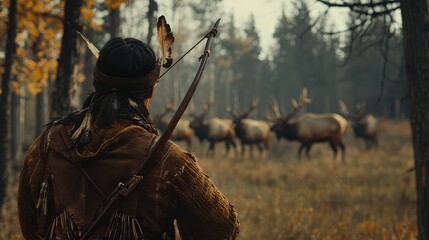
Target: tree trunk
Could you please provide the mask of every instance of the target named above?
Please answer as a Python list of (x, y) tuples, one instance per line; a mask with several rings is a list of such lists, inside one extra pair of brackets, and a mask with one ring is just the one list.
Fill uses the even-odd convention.
[[(22, 130), (23, 125), (21, 120), (22, 118), (21, 114), (24, 114), (21, 111), (23, 103), (22, 99), (21, 94), (13, 93), (12, 96), (12, 101), (11, 108), (12, 106), (11, 117), (12, 121), (11, 128), (12, 132), (11, 133), (11, 157), (12, 161), (16, 161), (22, 157), (22, 145), (23, 141), (21, 132)], [(16, 163), (12, 165), (16, 166)]]
[(11, 80), (12, 64), (15, 58), (16, 46), (15, 42), (16, 36), (16, 22), (17, 4), (17, 0), (11, 0), (9, 9), (8, 18), (8, 26), (4, 72), (2, 80), (2, 92), (0, 98), (0, 208), (2, 205), (4, 200), (7, 181), (6, 170), (7, 163), (10, 157), (10, 148), (9, 150), (10, 140), (9, 138), (10, 134), (9, 126), (10, 108), (10, 84)]
[[(83, 68), (83, 74), (85, 75), (85, 79), (86, 80), (81, 83), (80, 100), (80, 106), (82, 106), (85, 99), (89, 96), (90, 92), (95, 90), (94, 89), (92, 84), (93, 74), (93, 67), (95, 63), (94, 62), (95, 58), (91, 51), (87, 48), (86, 47), (85, 52), (83, 58), (84, 65)], [(89, 28), (86, 32), (86, 36), (91, 40), (95, 38), (94, 30), (90, 29)]]
[(148, 12), (147, 13), (148, 24), (147, 41), (148, 44), (151, 45), (151, 41), (153, 34), (155, 23), (156, 21), (155, 14), (158, 9), (158, 5), (155, 0), (149, 0)]
[(47, 123), (47, 107), (46, 107), (48, 102), (46, 98), (48, 88), (44, 87), (40, 93), (36, 95), (36, 137), (43, 131), (44, 127)]
[(429, 240), (429, 141), (429, 51), (429, 24), (428, 1), (401, 0), (401, 10), (403, 27), (405, 62), (408, 81), (408, 87), (410, 99), (410, 121), (412, 132), (412, 138), (414, 150), (415, 168), (416, 174), (417, 208), (418, 240)]
[(82, 0), (66, 0), (65, 5), (65, 15), (63, 23), (64, 29), (61, 46), (61, 50), (58, 62), (58, 69), (55, 84), (55, 89), (52, 95), (52, 101), (51, 118), (55, 118), (60, 117), (70, 112), (72, 109), (71, 103), (72, 99), (73, 75), (73, 71), (77, 61), (77, 35), (76, 30), (80, 30), (80, 17), (82, 2)]
[(120, 17), (120, 7), (117, 8), (109, 10), (109, 17), (110, 23), (109, 30), (110, 36), (111, 38), (120, 36), (119, 35)]

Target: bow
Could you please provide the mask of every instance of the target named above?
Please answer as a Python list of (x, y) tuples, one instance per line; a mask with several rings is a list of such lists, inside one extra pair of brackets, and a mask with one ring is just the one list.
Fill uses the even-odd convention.
[[(163, 15), (158, 18), (157, 29), (158, 46), (159, 50), (159, 56), (158, 63), (167, 69), (159, 76), (158, 80), (160, 79), (179, 62), (190, 52), (204, 40), (210, 32), (203, 37), (193, 46), (180, 57), (177, 61), (172, 64), (171, 53), (171, 46), (174, 41), (174, 37), (170, 27), (167, 23)], [(77, 33), (86, 44), (88, 48), (97, 60), (99, 56), (99, 49), (86, 37), (79, 31), (75, 30)], [(164, 42), (167, 42), (166, 46), (164, 46)], [(169, 61), (168, 64), (166, 63), (168, 58)], [(218, 18), (217, 24), (220, 20)]]
[(207, 33), (203, 39), (207, 38), (207, 40), (203, 54), (199, 57), (200, 65), (194, 79), (184, 98), (161, 136), (155, 143), (144, 160), (140, 164), (131, 178), (125, 183), (119, 183), (118, 187), (103, 210), (99, 215), (92, 223), (81, 238), (81, 240), (87, 240), (101, 224), (105, 218), (114, 212), (115, 210), (126, 197), (138, 184), (141, 180), (156, 164), (155, 158), (160, 152), (168, 140), (181, 117), (189, 104), (196, 89), (199, 83), (208, 58), (210, 54), (210, 47), (213, 39), (217, 34), (219, 24), (221, 19), (219, 18), (214, 25), (211, 30)]

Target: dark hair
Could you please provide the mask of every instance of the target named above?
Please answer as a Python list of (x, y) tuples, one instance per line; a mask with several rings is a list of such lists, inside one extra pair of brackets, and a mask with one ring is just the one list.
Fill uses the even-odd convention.
[[(72, 137), (73, 141), (79, 144), (86, 144), (89, 140), (89, 132), (90, 126), (86, 126), (88, 121), (84, 120), (85, 118), (90, 119), (90, 125), (96, 123), (102, 126), (110, 126), (117, 117), (127, 118), (141, 125), (151, 132), (156, 133), (155, 127), (143, 102), (151, 95), (153, 88), (140, 90), (118, 89), (113, 89), (110, 87), (94, 81), (95, 92), (91, 93), (84, 102), (82, 110), (69, 115), (68, 119), (75, 123), (75, 125), (71, 133), (71, 137), (76, 131), (79, 136)], [(108, 41), (100, 51), (96, 66), (101, 72), (112, 76), (128, 78), (143, 76), (152, 71), (156, 66), (156, 59), (153, 49), (148, 45), (139, 40), (132, 38), (120, 38), (116, 37)]]
[(108, 41), (100, 51), (96, 65), (101, 72), (110, 75), (120, 77), (129, 77), (127, 78), (142, 76), (147, 74), (155, 68), (156, 62), (154, 51), (151, 47), (138, 39), (130, 38), (122, 38), (116, 37)]

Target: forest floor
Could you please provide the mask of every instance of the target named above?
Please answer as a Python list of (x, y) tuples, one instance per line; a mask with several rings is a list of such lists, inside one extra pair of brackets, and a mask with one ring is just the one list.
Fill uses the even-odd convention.
[[(241, 223), (240, 239), (351, 239), (415, 239), (417, 234), (416, 215), (416, 197), (414, 172), (407, 171), (413, 167), (413, 155), (409, 125), (407, 121), (384, 121), (381, 126), (380, 137), (380, 146), (378, 150), (367, 151), (362, 141), (354, 139), (349, 130), (344, 141), (347, 146), (346, 163), (342, 162), (339, 156), (335, 161), (327, 144), (315, 144), (311, 152), (312, 160), (304, 158), (298, 161), (296, 152), (299, 144), (273, 140), (271, 156), (258, 157), (258, 151), (254, 152), (255, 157), (236, 158), (232, 152), (227, 158), (223, 157), (224, 147), (219, 144), (215, 158), (204, 157), (206, 145), (199, 145), (195, 139), (194, 149), (200, 164), (206, 173), (237, 209)], [(8, 195), (0, 216), (0, 239), (21, 239), (16, 208), (16, 176), (10, 180)]]

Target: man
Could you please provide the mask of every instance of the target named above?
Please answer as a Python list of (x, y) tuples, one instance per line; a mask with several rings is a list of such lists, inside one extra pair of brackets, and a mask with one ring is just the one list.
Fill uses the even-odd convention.
[[(155, 142), (156, 130), (149, 116), (148, 108), (160, 71), (153, 50), (143, 42), (130, 38), (113, 38), (101, 50), (94, 71), (94, 83), (95, 91), (86, 100), (82, 110), (74, 112), (52, 123), (31, 146), (26, 155), (20, 181), (18, 199), (19, 216), (22, 233), (25, 239), (78, 239), (105, 206), (120, 182), (127, 182)], [(156, 158), (156, 165), (146, 177), (136, 179), (136, 186), (106, 222), (97, 230), (92, 239), (175, 239), (175, 219), (182, 239), (235, 239), (239, 232), (239, 224), (237, 214), (234, 208), (202, 171), (193, 155), (185, 151), (170, 141)]]

